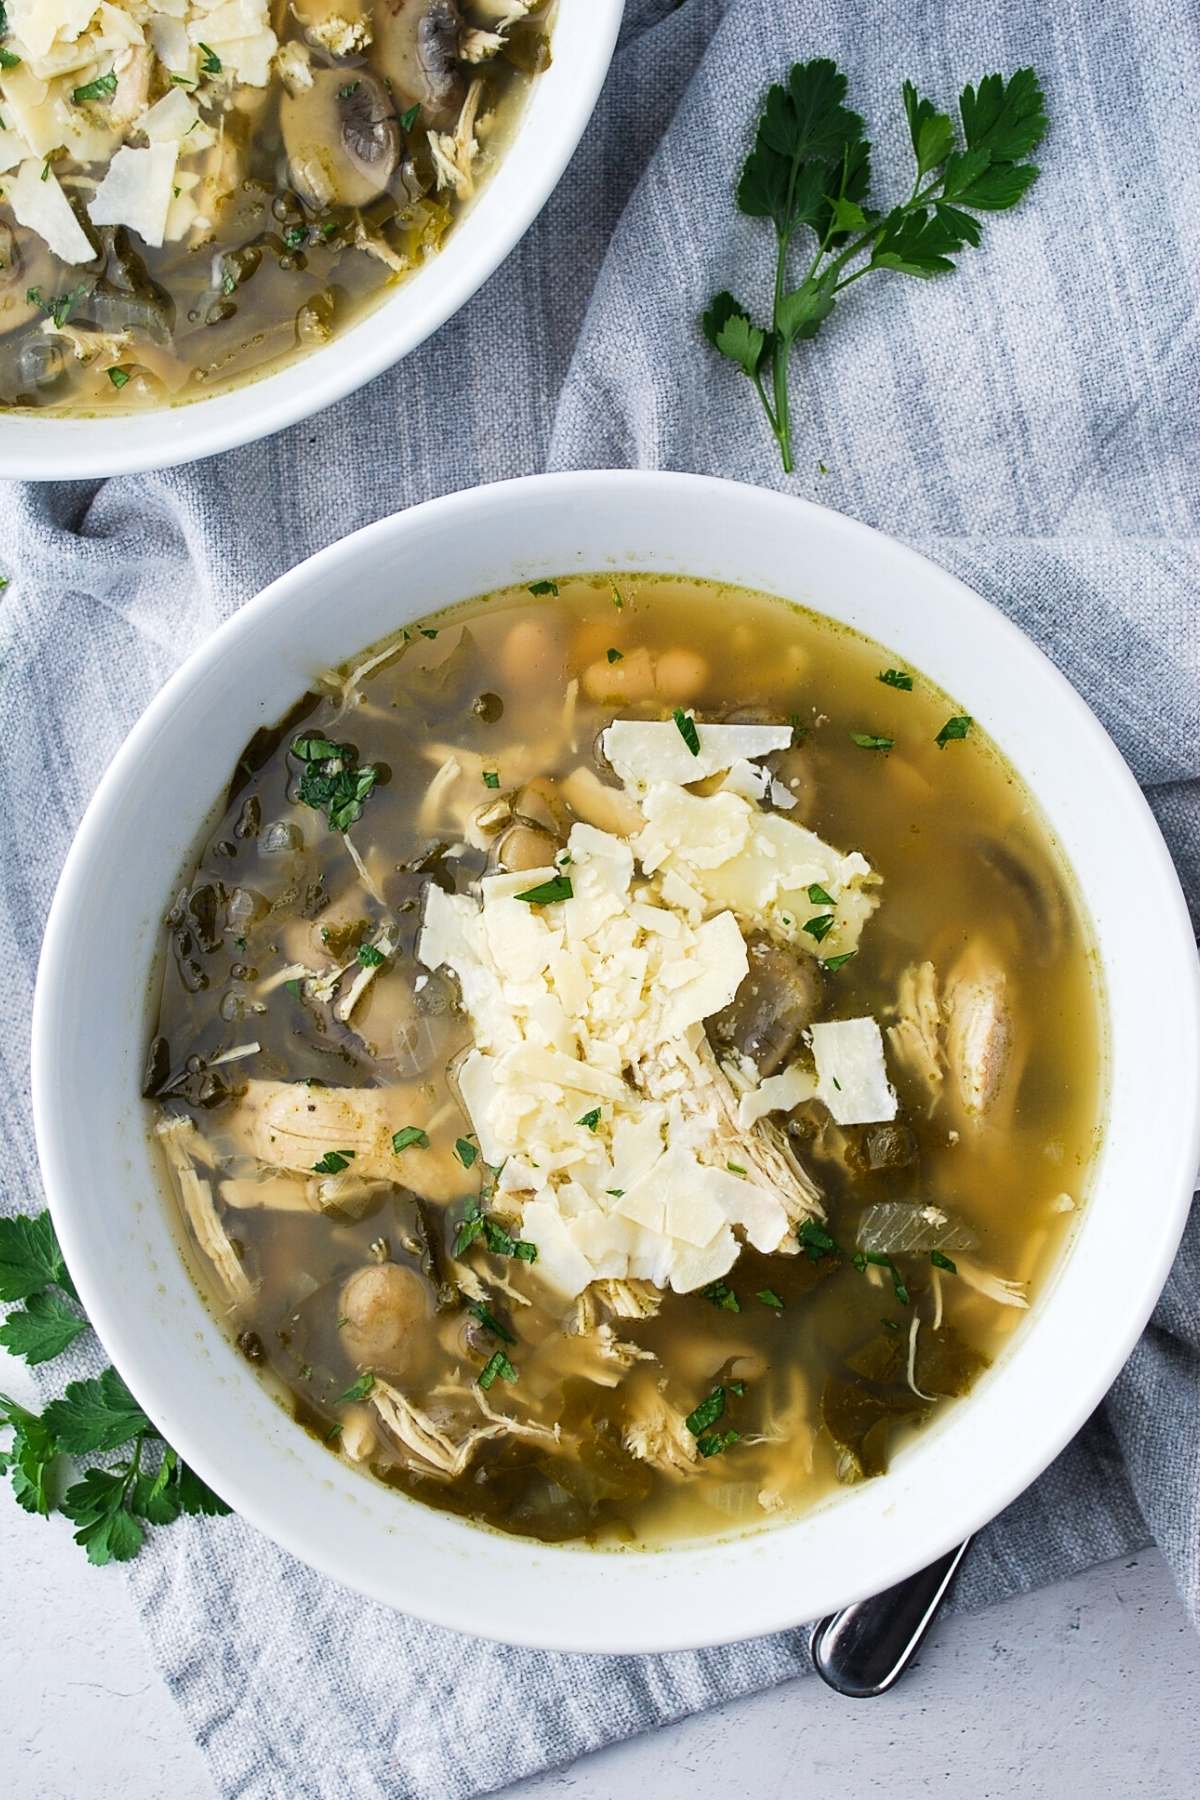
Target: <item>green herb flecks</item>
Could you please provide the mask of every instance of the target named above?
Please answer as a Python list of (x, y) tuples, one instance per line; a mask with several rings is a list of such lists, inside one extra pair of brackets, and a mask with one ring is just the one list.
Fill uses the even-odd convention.
[(516, 1382), (518, 1378), (518, 1371), (503, 1351), (497, 1349), (478, 1376), (478, 1385), (486, 1391), (491, 1388), (498, 1377), (510, 1383)]
[(199, 42), (198, 47), (201, 53), (200, 70), (204, 75), (213, 76), (222, 73), (222, 62), (213, 49), (203, 42)]
[(767, 1288), (757, 1292), (756, 1297), (762, 1304), (773, 1310), (778, 1311), (784, 1310), (784, 1300), (774, 1290)]
[[(982, 222), (977, 215), (1011, 208), (1021, 199), (1039, 172), (1027, 159), (1047, 129), (1042, 92), (1033, 69), (1019, 69), (1007, 82), (998, 73), (962, 90), (959, 105), (963, 144), (957, 145), (954, 122), (906, 81), (902, 92), (917, 172), (908, 197), (882, 214), (869, 207), (870, 151), (863, 119), (844, 105), (847, 79), (828, 58), (793, 65), (786, 84), (769, 88), (755, 141), (736, 186), (736, 205), (746, 215), (771, 221), (777, 241), (771, 327), (755, 325), (750, 309), (727, 291), (716, 294), (700, 321), (708, 343), (751, 380), (788, 473), (793, 469), (789, 368), (793, 344), (813, 338), (833, 313), (844, 290), (870, 272), (887, 271), (925, 278), (954, 271), (953, 257), (981, 241)], [(791, 250), (800, 230), (810, 231), (816, 247), (798, 285), (792, 286)]]
[(96, 79), (72, 90), (72, 102), (77, 105), (109, 99), (116, 91), (118, 84), (118, 77), (114, 71), (110, 71)]
[(867, 733), (851, 732), (849, 735), (851, 740), (856, 746), (868, 750), (886, 752), (894, 747), (894, 740), (890, 737)]
[(399, 121), (403, 129), (407, 132), (411, 131), (420, 116), (421, 110), (420, 103), (409, 106), (399, 117)]
[(957, 1265), (940, 1250), (934, 1249), (929, 1252), (930, 1263), (935, 1267), (950, 1273), (957, 1273)]
[(699, 756), (700, 746), (697, 727), (694, 718), (676, 706), (672, 714), (674, 722), (690, 753), (695, 757)]
[(497, 790), (500, 785), (500, 777), (497, 771), (483, 771), (482, 776), (483, 782), (486, 787), (492, 790)]
[(333, 1402), (337, 1405), (364, 1400), (370, 1396), (374, 1389), (376, 1377), (373, 1370), (367, 1369)]
[(112, 386), (119, 391), (128, 383), (131, 377), (129, 371), (119, 366), (112, 366), (106, 372)]
[(571, 899), (573, 895), (573, 888), (570, 876), (558, 875), (515, 895), (515, 899), (534, 905), (541, 906), (559, 903)]
[(969, 715), (957, 715), (948, 719), (936, 736), (935, 741), (939, 748), (944, 748), (947, 743), (967, 738), (973, 721)]
[(475, 1164), (479, 1154), (477, 1147), (464, 1138), (458, 1138), (455, 1143), (455, 1154), (463, 1167), (469, 1169)]
[(359, 946), (356, 955), (357, 962), (364, 968), (374, 968), (383, 965), (386, 960), (385, 954), (373, 944), (365, 943)]
[(378, 771), (374, 765), (359, 766), (357, 748), (352, 745), (335, 743), (320, 734), (312, 733), (295, 738), (290, 752), (304, 765), (299, 788), (300, 802), (325, 814), (331, 829), (343, 833), (362, 817), (364, 804), (377, 783)]
[(527, 585), (528, 591), (535, 596), (559, 595), (559, 589), (557, 582), (551, 579), (543, 579)]
[(827, 913), (814, 916), (805, 922), (802, 928), (806, 934), (810, 935), (819, 942), (823, 940), (833, 928), (835, 922), (834, 913)]
[(609, 647), (606, 652), (607, 660), (611, 665), (623, 659), (623, 653), (618, 649), (614, 647)]
[(877, 677), (878, 681), (894, 689), (902, 691), (912, 691), (914, 684), (912, 675), (893, 667), (879, 673)]
[(313, 1172), (323, 1175), (336, 1175), (346, 1170), (356, 1153), (351, 1149), (339, 1151), (333, 1150), (327, 1151), (313, 1167)]
[(577, 1120), (577, 1124), (594, 1133), (598, 1128), (601, 1118), (601, 1109), (597, 1107), (588, 1111)]
[(512, 1345), (518, 1341), (515, 1335), (506, 1328), (482, 1302), (468, 1300), (467, 1309), (488, 1332), (505, 1343)]
[(723, 1281), (715, 1281), (700, 1289), (701, 1296), (708, 1300), (716, 1307), (736, 1313), (740, 1313), (741, 1307), (735, 1292)]
[(687, 1416), (685, 1423), (688, 1430), (694, 1437), (699, 1437), (722, 1417), (726, 1404), (726, 1391), (723, 1385), (717, 1385), (705, 1399)]
[(425, 1129), (412, 1125), (408, 1125), (397, 1130), (392, 1137), (392, 1146), (394, 1153), (398, 1155), (411, 1147), (428, 1148), (429, 1139)]

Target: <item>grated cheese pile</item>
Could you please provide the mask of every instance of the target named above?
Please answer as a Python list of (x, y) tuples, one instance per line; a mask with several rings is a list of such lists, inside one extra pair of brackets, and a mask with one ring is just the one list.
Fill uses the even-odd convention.
[[(729, 1121), (706, 1049), (703, 1022), (731, 1001), (749, 966), (742, 924), (779, 919), (797, 882), (819, 881), (837, 901), (839, 941), (851, 948), (875, 903), (870, 866), (860, 855), (842, 856), (808, 831), (723, 788), (702, 798), (662, 774), (697, 780), (780, 747), (780, 728), (700, 727), (701, 752), (693, 758), (675, 727), (623, 721), (607, 733), (606, 753), (635, 792), (649, 824), (631, 842), (583, 823), (574, 825), (560, 867), (484, 877), (479, 900), (429, 887), (418, 949), (422, 963), (455, 973), (475, 1040), (456, 1075), (484, 1159), (500, 1171), (496, 1188), (520, 1206), (522, 1235), (538, 1246), (538, 1271), (563, 1294), (575, 1295), (595, 1279), (635, 1277), (684, 1293), (716, 1279), (734, 1265), (743, 1238), (769, 1254), (790, 1240), (791, 1222), (770, 1182), (736, 1161)], [(874, 1119), (894, 1114), (878, 1026), (871, 1019), (828, 1024), (815, 1072), (796, 1069), (743, 1100), (738, 1124), (753, 1131), (764, 1113), (831, 1086), (835, 1059), (849, 1106)], [(541, 904), (519, 898), (542, 890)], [(739, 903), (720, 903), (725, 888)], [(676, 758), (673, 737), (689, 761)]]
[(5, 65), (0, 71), (0, 183), (18, 222), (37, 234), (60, 261), (77, 265), (93, 261), (95, 252), (67, 199), (67, 185), (88, 196), (85, 209), (94, 224), (125, 224), (154, 247), (210, 226), (204, 210), (206, 159), (219, 148), (222, 111), (237, 86), (266, 87), (277, 42), (264, 0), (8, 0)]

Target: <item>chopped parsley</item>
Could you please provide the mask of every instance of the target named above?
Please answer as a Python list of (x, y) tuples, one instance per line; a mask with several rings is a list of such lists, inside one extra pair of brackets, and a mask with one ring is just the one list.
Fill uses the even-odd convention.
[(500, 777), (497, 771), (483, 771), (482, 777), (484, 785), (491, 790), (495, 790), (499, 788), (500, 784)]
[(695, 720), (677, 706), (673, 711), (674, 722), (688, 749), (693, 756), (698, 756), (700, 752), (700, 744)]
[(619, 589), (613, 584), (611, 590), (611, 595), (613, 604), (618, 610), (622, 610), (624, 606), (624, 601)]
[(877, 679), (883, 684), (900, 691), (912, 691), (914, 684), (912, 675), (899, 669), (891, 668), (879, 673)]
[(891, 1277), (895, 1298), (903, 1305), (910, 1305), (910, 1295), (901, 1273), (892, 1258), (882, 1253), (856, 1251), (851, 1259), (854, 1265), (861, 1273), (867, 1265), (879, 1266), (887, 1269)]
[(700, 1289), (701, 1296), (709, 1300), (714, 1306), (736, 1313), (740, 1313), (740, 1304), (734, 1291), (723, 1281), (717, 1280)]
[(811, 936), (819, 942), (823, 940), (834, 927), (835, 918), (833, 913), (825, 913), (814, 916), (805, 922), (802, 928), (805, 933)]
[(482, 1302), (468, 1301), (467, 1309), (489, 1333), (508, 1344), (515, 1344), (517, 1339), (490, 1311)]
[(958, 715), (949, 718), (936, 736), (935, 741), (940, 748), (944, 747), (948, 742), (965, 739), (973, 722), (970, 716)]
[(809, 1260), (815, 1262), (820, 1261), (829, 1256), (836, 1256), (840, 1254), (837, 1244), (827, 1230), (817, 1220), (809, 1218), (802, 1221), (797, 1230), (797, 1236)]
[(437, 628), (430, 628), (422, 626), (419, 627), (420, 635), (428, 640), (436, 640), (439, 634)]
[(342, 86), (336, 91), (339, 99), (349, 99), (361, 88), (361, 81), (353, 81)]
[(557, 582), (550, 579), (544, 579), (528, 584), (528, 591), (535, 596), (559, 595), (559, 588)]
[(706, 1458), (719, 1454), (740, 1441), (740, 1433), (732, 1428), (723, 1433), (705, 1432), (697, 1440), (697, 1448), (701, 1455)]
[(421, 108), (419, 103), (410, 106), (399, 116), (399, 121), (403, 129), (407, 132), (411, 130), (420, 116)]
[(220, 59), (211, 47), (201, 41), (197, 44), (202, 54), (200, 65), (201, 72), (206, 75), (216, 75), (222, 73), (222, 64)]
[(558, 875), (515, 895), (516, 899), (534, 905), (542, 906), (565, 901), (573, 897), (573, 888), (570, 876)]
[(784, 1311), (784, 1301), (774, 1290), (767, 1288), (757, 1292), (756, 1297), (762, 1304), (776, 1311)]
[(507, 1382), (512, 1383), (518, 1379), (518, 1371), (503, 1351), (497, 1349), (478, 1376), (478, 1385), (486, 1391), (491, 1388), (497, 1378), (501, 1377)]
[[(85, 290), (81, 285), (64, 294), (53, 297), (49, 300), (45, 299), (40, 288), (35, 286), (28, 289), (26, 293), (26, 300), (28, 304), (36, 306), (51, 320), (56, 329), (60, 329), (70, 317), (78, 300), (83, 296)], [(45, 168), (47, 175), (49, 170), (48, 160)]]
[(424, 1129), (409, 1124), (392, 1135), (392, 1148), (397, 1155), (410, 1147), (428, 1148), (429, 1138)]
[(815, 904), (822, 904), (832, 906), (836, 905), (835, 899), (819, 883), (811, 883), (807, 889), (809, 900)]
[(0, 48), (0, 69), (7, 70), (16, 69), (21, 63), (21, 58), (15, 54)]
[(354, 745), (335, 743), (319, 733), (308, 733), (295, 738), (290, 751), (304, 765), (298, 794), (301, 803), (326, 814), (331, 829), (344, 833), (362, 817), (364, 803), (376, 785), (379, 772), (374, 765), (358, 766), (358, 751)]
[(130, 373), (119, 366), (112, 366), (106, 372), (113, 387), (119, 391), (130, 381)]
[(623, 659), (623, 653), (618, 649), (614, 647), (609, 647), (606, 652), (607, 661), (611, 664)]
[(375, 1387), (375, 1376), (373, 1370), (367, 1369), (335, 1400), (334, 1404), (339, 1405), (350, 1402), (363, 1400), (369, 1397)]
[(934, 1249), (929, 1252), (931, 1264), (940, 1269), (952, 1273), (957, 1273), (957, 1265), (940, 1250)]
[(479, 1153), (477, 1147), (464, 1138), (458, 1138), (454, 1146), (456, 1155), (464, 1168), (471, 1168), (477, 1160)]
[(685, 1421), (687, 1429), (694, 1437), (699, 1437), (714, 1424), (724, 1413), (726, 1401), (726, 1389), (721, 1385), (717, 1385), (712, 1391), (687, 1417)]
[(113, 70), (89, 83), (72, 90), (72, 100), (74, 104), (81, 105), (109, 98), (116, 91), (119, 79)]
[(597, 1129), (601, 1118), (601, 1109), (597, 1107), (588, 1111), (575, 1122), (594, 1133)]
[(324, 1175), (336, 1175), (347, 1169), (356, 1152), (350, 1149), (341, 1151), (331, 1150), (325, 1153), (319, 1161), (313, 1165), (313, 1172)]
[(746, 1176), (747, 1172), (745, 1167), (732, 1161), (728, 1161), (726, 1165), (727, 1171), (737, 1176), (742, 1177)]
[(821, 967), (830, 973), (835, 972), (856, 956), (858, 951), (852, 950), (821, 960)]
[(376, 946), (364, 943), (357, 949), (357, 961), (363, 968), (372, 968), (381, 966), (386, 960), (385, 956)]
[(861, 748), (876, 751), (889, 751), (894, 745), (894, 740), (889, 737), (874, 734), (855, 732), (849, 734), (852, 742)]

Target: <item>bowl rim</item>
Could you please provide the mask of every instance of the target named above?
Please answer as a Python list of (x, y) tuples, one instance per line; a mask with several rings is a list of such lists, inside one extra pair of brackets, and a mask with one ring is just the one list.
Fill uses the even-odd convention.
[[(47, 1195), (68, 1263), (98, 1335), (156, 1423), (179, 1451), (253, 1525), (311, 1566), (370, 1598), (459, 1631), (529, 1646), (572, 1651), (647, 1652), (700, 1647), (796, 1626), (798, 1608), (772, 1570), (802, 1552), (805, 1532), (829, 1512), (828, 1503), (784, 1525), (656, 1553), (609, 1553), (503, 1538), (510, 1564), (584, 1590), (598, 1583), (583, 1567), (674, 1569), (666, 1587), (676, 1601), (697, 1578), (719, 1584), (738, 1571), (735, 1610), (723, 1609), (715, 1623), (683, 1606), (648, 1608), (644, 1616), (580, 1623), (558, 1604), (504, 1614), (494, 1605), (358, 1565), (346, 1547), (322, 1541), (305, 1522), (280, 1516), (271, 1484), (257, 1482), (215, 1441), (206, 1421), (191, 1418), (166, 1373), (140, 1359), (120, 1295), (92, 1278), (88, 1213), (73, 1182), (79, 1168), (59, 1103), (56, 1058), (72, 1014), (68, 944), (72, 917), (88, 898), (91, 860), (119, 811), (126, 780), (191, 689), (246, 639), (284, 616), (293, 599), (327, 585), (382, 543), (394, 560), (430, 526), (448, 532), (479, 530), (481, 518), (544, 502), (559, 508), (588, 498), (618, 514), (640, 501), (739, 511), (738, 529), (775, 527), (789, 538), (814, 527), (853, 549), (885, 555), (953, 600), (965, 632), (1008, 646), (1023, 676), (1053, 693), (1075, 748), (1087, 751), (1091, 787), (1121, 801), (1138, 834), (1140, 888), (1154, 909), (1160, 970), (1171, 973), (1162, 1004), (1176, 1037), (1171, 1091), (1185, 1099), (1176, 1134), (1159, 1154), (1158, 1212), (1124, 1265), (1115, 1325), (1072, 1374), (1051, 1423), (1038, 1414), (1003, 1469), (987, 1468), (979, 1493), (954, 1490), (944, 1524), (921, 1526), (917, 1551), (902, 1529), (861, 1575), (824, 1571), (811, 1577), (809, 1617), (891, 1585), (989, 1521), (1047, 1467), (1103, 1397), (1144, 1327), (1169, 1271), (1187, 1217), (1200, 1150), (1200, 965), (1180, 883), (1150, 808), (1115, 746), (1080, 696), (1030, 639), (990, 603), (913, 549), (855, 520), (785, 494), (709, 477), (649, 471), (583, 471), (516, 479), (444, 496), (370, 524), (286, 572), (222, 624), (167, 681), (124, 742), (87, 809), (63, 870), (47, 924), (35, 995), (31, 1063), (35, 1128)], [(1032, 1359), (1034, 1326), (1045, 1343), (1055, 1309), (1047, 1304), (1088, 1236), (1098, 1237), (1092, 1193), (1070, 1250), (1060, 1257), (1018, 1343), (989, 1378), (989, 1393)], [(496, 1535), (469, 1524), (442, 1534), (427, 1521), (447, 1517), (410, 1501), (423, 1517), (417, 1531), (462, 1550), (496, 1543)], [(983, 1408), (983, 1393), (921, 1433), (924, 1444), (940, 1443)], [(885, 1481), (861, 1487), (894, 1496), (855, 1515), (880, 1522), (893, 1514), (901, 1496), (899, 1463)], [(753, 1596), (740, 1599), (745, 1569), (759, 1570)], [(534, 549), (527, 580), (543, 572)], [(244, 1381), (263, 1391), (246, 1368)]]
[(178, 403), (108, 416), (59, 416), (28, 409), (0, 414), (0, 478), (33, 481), (99, 479), (171, 468), (244, 446), (319, 414), (402, 360), (456, 314), (492, 275), (527, 232), (557, 186), (590, 121), (615, 51), (626, 0), (559, 0), (553, 27), (554, 60), (533, 84), (512, 141), (438, 254), (347, 326), (329, 344), (217, 393)]

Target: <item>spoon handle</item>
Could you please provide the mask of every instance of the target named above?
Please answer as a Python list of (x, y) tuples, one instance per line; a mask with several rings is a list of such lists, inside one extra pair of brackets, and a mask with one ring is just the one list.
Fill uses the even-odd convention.
[(863, 1698), (882, 1695), (901, 1677), (921, 1643), (946, 1594), (969, 1545), (970, 1538), (934, 1562), (881, 1593), (820, 1619), (812, 1634), (811, 1653), (816, 1671), (829, 1686), (846, 1697)]

